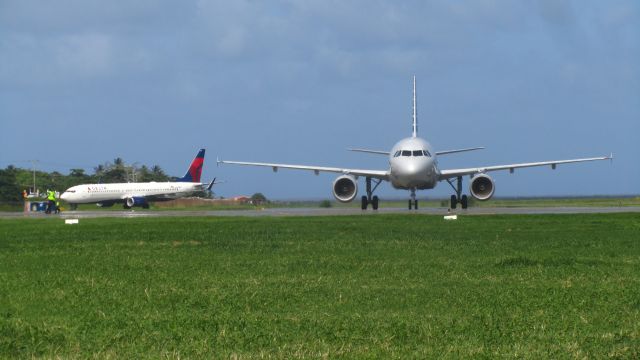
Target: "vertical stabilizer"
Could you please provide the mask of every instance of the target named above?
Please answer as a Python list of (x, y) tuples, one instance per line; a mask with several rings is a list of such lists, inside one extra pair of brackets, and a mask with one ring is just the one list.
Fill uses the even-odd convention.
[(205, 149), (200, 149), (191, 164), (185, 175), (181, 178), (176, 181), (181, 182), (194, 182), (199, 183), (201, 178), (202, 169), (204, 160), (205, 153)]
[(416, 93), (416, 79), (414, 74), (413, 79), (413, 128), (412, 137), (417, 137), (417, 130), (418, 132), (417, 123), (417, 114)]

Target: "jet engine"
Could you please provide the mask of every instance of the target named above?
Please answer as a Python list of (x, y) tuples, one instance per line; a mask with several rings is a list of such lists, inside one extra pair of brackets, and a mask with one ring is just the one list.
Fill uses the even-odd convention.
[(333, 185), (333, 194), (335, 198), (339, 201), (344, 203), (352, 201), (356, 197), (358, 189), (357, 182), (354, 176), (348, 175), (342, 175), (334, 180)]
[(128, 208), (129, 208), (136, 206), (141, 206), (146, 208), (147, 204), (146, 200), (142, 197), (128, 197), (130, 198), (126, 198), (125, 203)]
[(495, 189), (494, 181), (486, 174), (480, 174), (475, 176), (474, 176), (470, 183), (470, 193), (474, 198), (482, 201), (490, 199), (493, 196)]

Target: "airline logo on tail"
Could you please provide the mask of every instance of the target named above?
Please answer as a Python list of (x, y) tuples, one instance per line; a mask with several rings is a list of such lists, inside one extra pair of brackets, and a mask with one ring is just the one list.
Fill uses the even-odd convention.
[(205, 149), (200, 149), (196, 156), (193, 160), (188, 170), (184, 176), (177, 181), (182, 182), (192, 182), (199, 183), (201, 178), (202, 169), (204, 160), (205, 153)]

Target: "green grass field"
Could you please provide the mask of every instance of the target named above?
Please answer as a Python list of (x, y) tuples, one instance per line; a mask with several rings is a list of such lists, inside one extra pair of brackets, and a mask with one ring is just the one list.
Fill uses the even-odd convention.
[(0, 357), (123, 358), (265, 358), (437, 358), (640, 358), (640, 216), (636, 214), (591, 215), (471, 216), (447, 223), (439, 216), (399, 215), (269, 218), (199, 218), (81, 219), (79, 225), (64, 225), (60, 218), (0, 220)]

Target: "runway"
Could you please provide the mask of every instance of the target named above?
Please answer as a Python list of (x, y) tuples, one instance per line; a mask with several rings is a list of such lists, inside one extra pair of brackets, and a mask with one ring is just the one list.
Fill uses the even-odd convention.
[(0, 212), (0, 218), (60, 218), (64, 219), (75, 218), (135, 218), (158, 217), (276, 217), (299, 216), (346, 216), (351, 215), (374, 216), (378, 214), (397, 214), (446, 215), (450, 214), (467, 215), (505, 215), (528, 214), (584, 214), (607, 213), (640, 213), (640, 207), (519, 207), (515, 208), (503, 207), (478, 207), (465, 210), (458, 209), (449, 213), (447, 208), (425, 208), (417, 210), (410, 210), (403, 208), (382, 208), (376, 211), (370, 210), (363, 211), (357, 208), (271, 208), (252, 210), (219, 210), (211, 211), (169, 210), (144, 210), (140, 209), (116, 211), (66, 211), (60, 214), (54, 214), (48, 215), (41, 212), (26, 213), (16, 212)]

